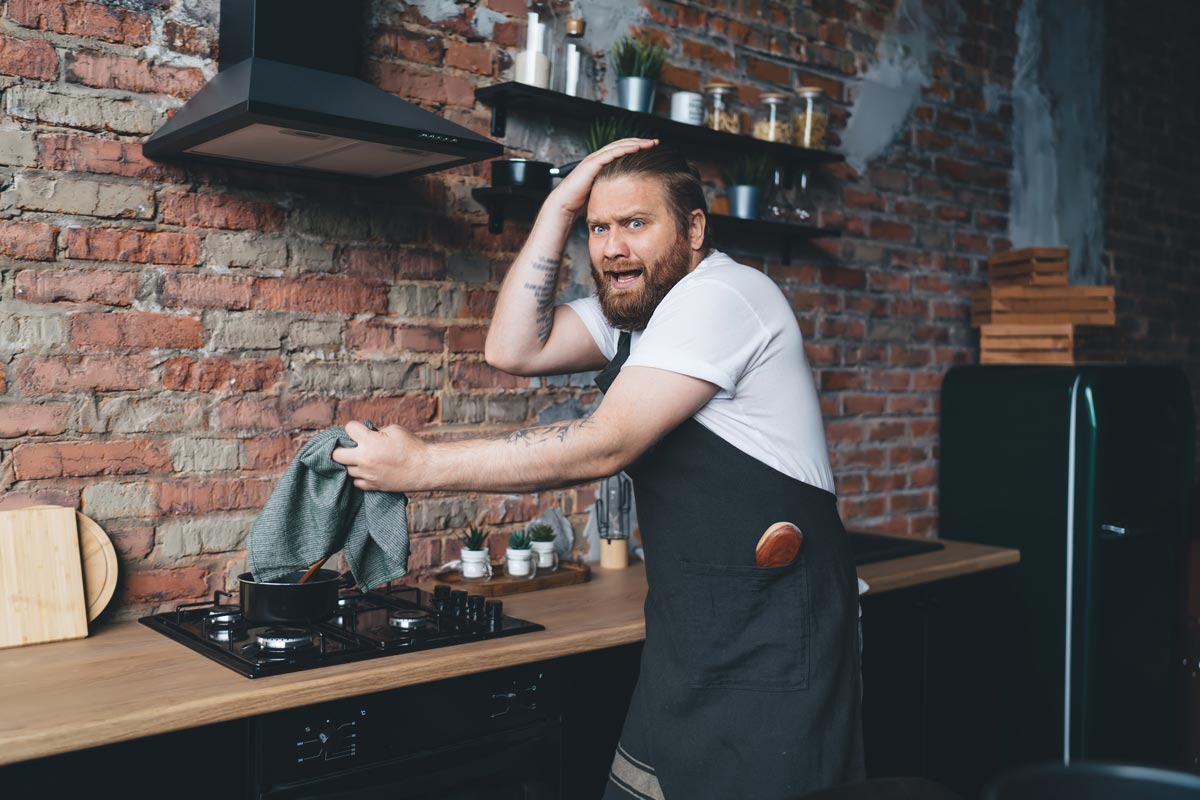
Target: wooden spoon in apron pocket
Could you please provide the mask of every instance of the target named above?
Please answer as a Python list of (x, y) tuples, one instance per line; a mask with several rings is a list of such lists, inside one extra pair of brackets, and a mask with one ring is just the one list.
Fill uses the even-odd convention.
[(756, 545), (755, 558), (757, 567), (773, 567), (784, 566), (793, 562), (800, 552), (803, 541), (803, 535), (799, 528), (792, 523), (784, 521), (773, 524), (764, 533)]

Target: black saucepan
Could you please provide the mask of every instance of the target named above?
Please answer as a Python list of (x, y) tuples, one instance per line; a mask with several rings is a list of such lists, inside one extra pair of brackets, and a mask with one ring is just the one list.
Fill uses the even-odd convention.
[(334, 570), (320, 569), (304, 584), (297, 583), (306, 570), (298, 570), (271, 582), (259, 582), (254, 580), (251, 572), (238, 575), (240, 585), (239, 594), (242, 615), (250, 622), (261, 624), (285, 624), (300, 625), (311, 624), (331, 618), (336, 614), (339, 589), (344, 585), (343, 576)]
[(550, 190), (553, 177), (565, 177), (579, 162), (573, 162), (558, 168), (548, 163), (526, 159), (514, 158), (512, 159), (500, 159), (492, 161), (492, 187), (517, 187)]

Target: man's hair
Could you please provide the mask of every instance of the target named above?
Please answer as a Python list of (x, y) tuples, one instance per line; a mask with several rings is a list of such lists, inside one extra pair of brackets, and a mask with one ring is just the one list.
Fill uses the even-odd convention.
[(680, 151), (660, 145), (620, 157), (602, 167), (596, 177), (596, 181), (626, 176), (644, 176), (657, 179), (662, 186), (668, 207), (681, 233), (687, 234), (691, 212), (698, 209), (704, 212), (706, 217), (705, 235), (702, 247), (705, 251), (710, 247), (707, 220), (708, 210), (703, 188), (698, 171), (688, 162)]

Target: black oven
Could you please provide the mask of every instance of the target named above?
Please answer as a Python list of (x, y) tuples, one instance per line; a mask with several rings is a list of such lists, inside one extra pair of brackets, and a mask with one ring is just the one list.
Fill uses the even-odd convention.
[(257, 800), (293, 800), (322, 798), (412, 800), (538, 800), (560, 797), (562, 780), (561, 679), (554, 662), (508, 668), (264, 715), (251, 721), (251, 796)]

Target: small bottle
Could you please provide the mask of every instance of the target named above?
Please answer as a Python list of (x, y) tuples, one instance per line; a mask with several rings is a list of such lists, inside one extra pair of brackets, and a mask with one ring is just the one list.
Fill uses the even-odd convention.
[(796, 206), (784, 186), (783, 170), (777, 166), (773, 172), (773, 179), (763, 203), (763, 219), (778, 222), (790, 222), (797, 221), (792, 217)]
[(550, 84), (550, 60), (545, 53), (546, 25), (539, 21), (539, 13), (530, 10), (528, 17), (526, 48), (515, 57), (514, 64), (514, 80), (548, 90)]
[(557, 90), (569, 96), (590, 97), (590, 67), (592, 60), (583, 43), (583, 38), (586, 28), (586, 22), (581, 17), (571, 17), (566, 20), (564, 32), (564, 42), (561, 52), (561, 60), (555, 67)]
[(716, 82), (704, 86), (704, 92), (707, 100), (706, 109), (705, 126), (711, 129), (737, 134), (741, 132), (740, 127), (740, 118), (733, 106), (736, 96), (736, 86), (728, 83)]
[(756, 111), (752, 127), (752, 138), (766, 141), (792, 143), (793, 135), (792, 121), (789, 115), (787, 105), (788, 96), (781, 93), (766, 93), (761, 96), (761, 105)]
[(800, 88), (797, 93), (799, 98), (793, 113), (793, 142), (797, 146), (815, 149), (824, 149), (828, 122), (828, 113), (825, 108), (823, 92), (820, 87), (809, 86)]

